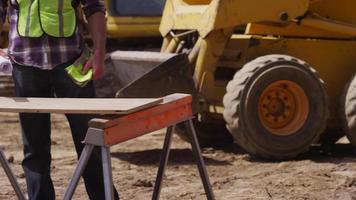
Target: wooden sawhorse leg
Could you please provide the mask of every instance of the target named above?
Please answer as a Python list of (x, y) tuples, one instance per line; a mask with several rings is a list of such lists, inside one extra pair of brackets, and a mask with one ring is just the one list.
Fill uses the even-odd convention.
[[(203, 158), (201, 154), (200, 148), (194, 127), (192, 120), (191, 119), (184, 122), (189, 139), (192, 147), (192, 151), (195, 157), (200, 175), (202, 180), (205, 192), (208, 200), (213, 200), (215, 199), (209, 179), (208, 175)], [(152, 200), (158, 200), (159, 198), (162, 184), (162, 180), (164, 175), (165, 169), (167, 165), (169, 157), (171, 141), (173, 132), (174, 126), (168, 128), (165, 139), (161, 156), (159, 167), (157, 174), (156, 181), (152, 198)]]
[(26, 199), (20, 188), (20, 187), (17, 181), (13, 172), (10, 167), (2, 150), (0, 148), (0, 161), (1, 165), (5, 172), (11, 184), (14, 189), (17, 196), (19, 200), (24, 200)]

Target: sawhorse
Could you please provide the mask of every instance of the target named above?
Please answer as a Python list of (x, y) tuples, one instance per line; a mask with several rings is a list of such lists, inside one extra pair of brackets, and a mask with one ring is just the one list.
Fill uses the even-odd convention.
[(114, 199), (113, 192), (113, 183), (111, 163), (110, 152), (110, 147), (117, 144), (160, 129), (167, 128), (166, 134), (162, 151), (154, 189), (152, 199), (159, 199), (164, 172), (168, 161), (173, 131), (176, 124), (180, 123), (184, 123), (191, 143), (193, 153), (195, 157), (203, 184), (207, 199), (211, 200), (215, 199), (213, 193), (209, 180), (205, 165), (201, 153), (192, 120), (193, 116), (191, 107), (192, 99), (190, 95), (180, 94), (175, 94), (164, 97), (164, 102), (156, 106), (127, 115), (112, 119), (94, 119), (90, 122), (86, 137), (84, 141), (85, 145), (84, 149), (80, 157), (73, 176), (65, 193), (64, 200), (70, 200), (72, 197), (92, 152), (94, 147), (97, 146), (101, 148), (102, 162), (104, 179), (105, 193), (105, 199), (110, 200)]

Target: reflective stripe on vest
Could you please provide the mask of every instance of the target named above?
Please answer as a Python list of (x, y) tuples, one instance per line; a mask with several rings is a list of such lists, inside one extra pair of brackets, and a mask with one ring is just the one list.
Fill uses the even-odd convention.
[(73, 35), (75, 31), (76, 27), (76, 12), (72, 5), (72, 0), (17, 0), (19, 14), (18, 19), (18, 32), (20, 36), (25, 37), (40, 37), (45, 33), (48, 35), (55, 37), (69, 37)]

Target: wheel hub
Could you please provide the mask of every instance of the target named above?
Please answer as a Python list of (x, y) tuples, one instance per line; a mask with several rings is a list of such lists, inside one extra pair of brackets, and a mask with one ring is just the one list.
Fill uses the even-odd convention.
[(259, 100), (259, 104), (258, 108), (260, 120), (263, 126), (273, 134), (281, 136), (286, 136), (292, 134), (300, 128), (301, 128), (305, 121), (309, 112), (309, 106), (308, 99), (305, 94), (303, 90), (300, 86), (293, 82), (285, 80), (280, 80), (282, 81), (277, 81), (271, 84), (263, 91), (261, 96)]
[(267, 106), (267, 110), (269, 114), (270, 113), (273, 117), (278, 117), (282, 115), (284, 113), (285, 109), (285, 104), (282, 99), (276, 98), (275, 98), (271, 99), (271, 100)]

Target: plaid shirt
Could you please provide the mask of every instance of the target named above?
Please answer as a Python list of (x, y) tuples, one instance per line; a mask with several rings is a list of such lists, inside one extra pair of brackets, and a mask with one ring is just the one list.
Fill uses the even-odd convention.
[[(10, 27), (9, 34), (9, 39), (8, 54), (12, 61), (21, 65), (37, 67), (41, 69), (49, 70), (54, 68), (54, 67), (74, 59), (80, 55), (84, 47), (84, 43), (80, 26), (78, 26), (74, 35), (68, 38), (58, 38), (49, 36), (45, 34), (38, 38), (32, 38), (20, 37), (17, 30), (18, 10), (14, 8), (10, 4), (8, 11), (9, 23)], [(96, 12), (105, 12), (105, 8), (102, 0), (76, 0), (77, 2), (82, 4), (85, 16), (87, 17)], [(1, 0), (1, 5), (2, 10), (6, 10), (7, 0)]]

